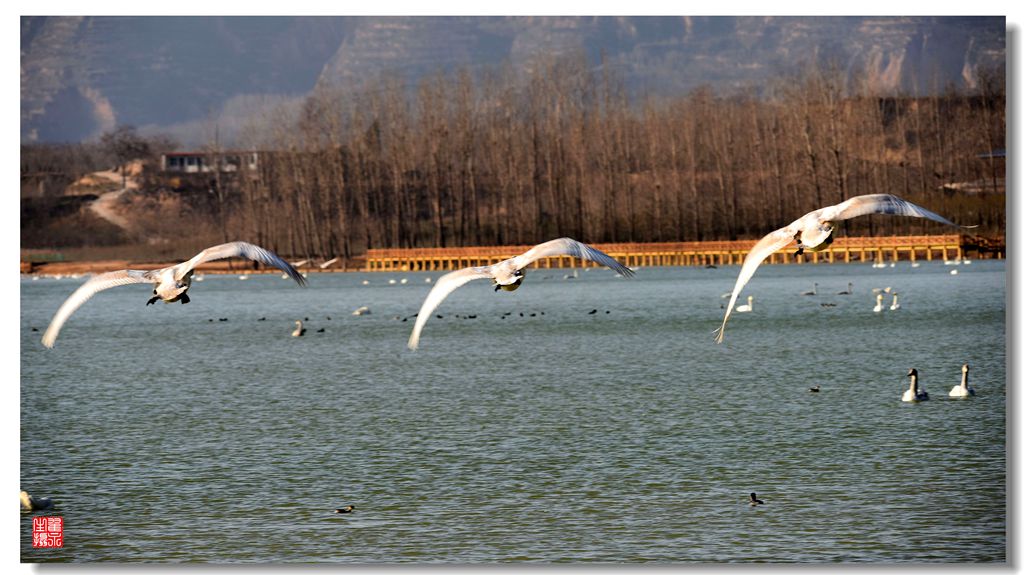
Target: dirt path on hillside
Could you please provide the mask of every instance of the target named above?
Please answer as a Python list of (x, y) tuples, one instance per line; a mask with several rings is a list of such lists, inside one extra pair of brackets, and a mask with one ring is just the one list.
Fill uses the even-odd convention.
[(105, 193), (103, 194), (89, 205), (90, 210), (99, 217), (121, 228), (126, 231), (131, 231), (131, 225), (129, 220), (117, 213), (114, 208), (122, 195), (129, 190), (127, 187), (119, 190)]
[[(139, 182), (135, 176), (141, 168), (133, 166), (128, 169), (128, 177), (124, 179), (124, 188), (114, 191), (103, 193), (89, 206), (91, 211), (99, 217), (117, 226), (126, 231), (132, 231), (130, 221), (116, 212), (115, 207), (121, 196), (128, 190), (139, 190)], [(113, 170), (107, 170), (90, 173), (93, 178), (105, 180), (120, 185), (122, 181), (122, 176), (120, 172)]]

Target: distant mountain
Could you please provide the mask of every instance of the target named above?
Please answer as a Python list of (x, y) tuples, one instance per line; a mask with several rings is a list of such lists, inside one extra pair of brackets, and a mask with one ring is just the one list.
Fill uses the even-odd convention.
[(1005, 66), (1006, 25), (1004, 17), (21, 17), (21, 133), (23, 141), (76, 141), (93, 137), (121, 123), (171, 132), (188, 144), (209, 140), (211, 126), (226, 127), (253, 110), (304, 96), (319, 83), (351, 88), (385, 70), (406, 76), (412, 86), (424, 74), (466, 66), (472, 68), (504, 62), (525, 67), (536, 54), (583, 52), (596, 64), (603, 58), (617, 69), (632, 90), (663, 95), (680, 94), (705, 84), (723, 91), (760, 84), (812, 62), (834, 62), (849, 71), (863, 69), (876, 89), (922, 92), (947, 85), (972, 86), (981, 67)]

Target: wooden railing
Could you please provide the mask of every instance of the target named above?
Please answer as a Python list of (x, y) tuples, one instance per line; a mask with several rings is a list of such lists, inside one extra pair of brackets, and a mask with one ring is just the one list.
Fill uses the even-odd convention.
[[(941, 255), (942, 260), (963, 258), (963, 238), (959, 235), (929, 235), (925, 236), (858, 237), (840, 237), (828, 248), (819, 252), (806, 252), (801, 256), (794, 255), (794, 244), (770, 256), (764, 263), (796, 263), (890, 261), (923, 259), (930, 260)], [(646, 266), (739, 265), (757, 240), (735, 241), (636, 243), (595, 244), (593, 246), (631, 267)], [(448, 270), (471, 266), (490, 265), (525, 252), (533, 246), (518, 245), (436, 248), (390, 249), (369, 249), (365, 256), (365, 271), (425, 271)], [(542, 268), (565, 267), (592, 267), (596, 264), (567, 256), (540, 259), (534, 266)]]

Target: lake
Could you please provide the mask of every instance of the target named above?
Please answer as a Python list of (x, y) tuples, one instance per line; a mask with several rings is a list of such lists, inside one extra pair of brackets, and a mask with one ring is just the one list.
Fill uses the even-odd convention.
[[(21, 561), (445, 563), (538, 562), (1000, 562), (1006, 559), (1006, 276), (1003, 260), (952, 266), (939, 261), (881, 269), (864, 264), (763, 265), (743, 292), (755, 296), (753, 312), (732, 314), (721, 346), (712, 341), (739, 268), (641, 268), (631, 280), (607, 270), (530, 270), (520, 290), (495, 293), (487, 281), (472, 282), (452, 293), (427, 323), (417, 352), (405, 349), (415, 314), (439, 273), (310, 274), (305, 290), (277, 275), (207, 275), (190, 289), (191, 303), (146, 306), (147, 286), (122, 286), (97, 294), (71, 317), (51, 351), (38, 342), (52, 315), (83, 279), (21, 279), (21, 488), (53, 499), (65, 523), (63, 549), (32, 549), (31, 514), (21, 514)], [(916, 368), (932, 401), (901, 403), (909, 368)], [(968, 362), (977, 396), (963, 401), (947, 397)], [(873, 313), (875, 287), (898, 291), (901, 310)], [(305, 318), (306, 335), (290, 338), (295, 320)], [(332, 512), (344, 504), (357, 507), (351, 515)], [(819, 296), (801, 296), (816, 281)], [(370, 315), (351, 315), (360, 305), (370, 307)], [(766, 504), (749, 506), (752, 491)], [(837, 295), (851, 281), (853, 295)]]

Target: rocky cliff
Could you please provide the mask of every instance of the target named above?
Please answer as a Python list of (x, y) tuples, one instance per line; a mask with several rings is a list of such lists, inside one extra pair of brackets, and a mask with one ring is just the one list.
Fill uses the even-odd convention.
[(836, 64), (849, 72), (865, 70), (869, 84), (880, 91), (926, 91), (952, 83), (971, 87), (980, 68), (1005, 65), (1006, 23), (1001, 17), (21, 17), (21, 121), (23, 141), (75, 141), (92, 137), (121, 123), (171, 131), (186, 143), (209, 139), (208, 128), (268, 104), (301, 97), (318, 84), (355, 87), (365, 79), (386, 70), (401, 74), (414, 86), (416, 79), (439, 69), (472, 68), (504, 62), (526, 67), (535, 54), (583, 52), (596, 64), (602, 59), (615, 66), (632, 90), (664, 95), (679, 94), (704, 84), (722, 90), (754, 86), (814, 62)]

